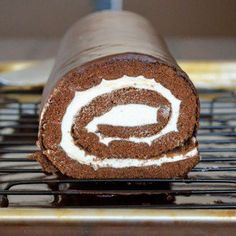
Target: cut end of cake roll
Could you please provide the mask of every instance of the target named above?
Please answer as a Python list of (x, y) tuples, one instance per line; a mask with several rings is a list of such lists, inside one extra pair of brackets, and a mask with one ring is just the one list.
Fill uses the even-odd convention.
[[(56, 64), (44, 91), (40, 120), (38, 144), (41, 150), (35, 157), (46, 170), (56, 170), (71, 177), (83, 179), (124, 178), (163, 178), (184, 177), (199, 161), (198, 145), (196, 138), (199, 116), (199, 100), (195, 89), (188, 77), (177, 65), (169, 53), (164, 43), (159, 37), (154, 35), (150, 26), (143, 18), (132, 13), (126, 12), (116, 13), (105, 12), (94, 14), (76, 23), (65, 37), (57, 59)], [(112, 29), (107, 18), (111, 14), (115, 18), (116, 30)], [(134, 36), (138, 36), (135, 44), (140, 47), (134, 47), (133, 42)], [(128, 28), (123, 27), (124, 20), (128, 21)], [(108, 40), (104, 35), (109, 35)], [(88, 25), (86, 30), (84, 24)], [(149, 26), (144, 28), (139, 26)], [(100, 40), (104, 45), (100, 45)]]

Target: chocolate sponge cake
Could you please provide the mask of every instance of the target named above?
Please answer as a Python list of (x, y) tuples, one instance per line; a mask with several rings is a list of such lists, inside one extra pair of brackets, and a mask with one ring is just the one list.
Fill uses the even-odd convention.
[(198, 126), (199, 116), (199, 100), (195, 89), (188, 76), (184, 73), (170, 54), (161, 37), (156, 34), (150, 24), (141, 16), (128, 12), (113, 12), (106, 11), (92, 14), (75, 23), (66, 34), (61, 43), (55, 65), (43, 93), (40, 116), (38, 144), (41, 151), (34, 154), (33, 158), (37, 159), (46, 171), (51, 172), (58, 171), (68, 176), (81, 179), (128, 178), (169, 178), (185, 176), (199, 161), (198, 145), (195, 137)]

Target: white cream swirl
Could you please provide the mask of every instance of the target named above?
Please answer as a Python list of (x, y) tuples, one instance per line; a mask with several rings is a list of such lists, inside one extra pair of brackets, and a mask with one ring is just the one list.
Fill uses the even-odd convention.
[[(151, 90), (157, 92), (167, 99), (171, 105), (171, 115), (166, 126), (158, 133), (148, 137), (130, 137), (125, 139), (114, 137), (105, 137), (98, 133), (95, 134), (99, 137), (99, 141), (107, 145), (114, 140), (126, 140), (138, 143), (146, 143), (150, 145), (153, 141), (170, 132), (178, 132), (177, 125), (181, 101), (174, 96), (169, 90), (153, 79), (147, 79), (143, 76), (131, 77), (125, 75), (117, 80), (102, 80), (102, 82), (96, 86), (84, 91), (76, 91), (74, 97), (68, 106), (62, 120), (61, 131), (62, 138), (61, 139), (60, 145), (70, 158), (76, 160), (80, 163), (92, 166), (94, 169), (106, 167), (119, 168), (149, 166), (159, 166), (164, 163), (182, 160), (197, 154), (197, 150), (196, 147), (184, 155), (177, 155), (173, 157), (169, 157), (165, 155), (155, 159), (154, 158), (145, 160), (129, 158), (115, 158), (99, 159), (92, 155), (87, 154), (84, 150), (74, 144), (73, 138), (71, 134), (71, 130), (75, 120), (76, 116), (84, 106), (88, 105), (94, 98), (114, 91), (119, 89), (132, 87), (133, 88)], [(97, 130), (97, 125), (101, 122), (108, 121), (104, 124), (114, 124), (114, 115), (105, 115), (106, 116), (95, 117), (86, 127), (87, 131), (95, 133)], [(153, 122), (153, 118), (149, 117), (151, 113), (155, 112), (154, 108), (148, 107), (151, 109), (150, 112), (144, 109), (144, 113), (146, 111), (146, 116), (147, 120), (145, 120), (144, 124)], [(140, 119), (145, 119), (145, 113), (144, 116)]]

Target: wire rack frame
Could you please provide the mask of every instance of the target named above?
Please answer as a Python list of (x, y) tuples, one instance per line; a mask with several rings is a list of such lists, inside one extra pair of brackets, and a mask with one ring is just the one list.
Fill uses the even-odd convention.
[[(198, 135), (200, 145), (201, 161), (191, 172), (187, 179), (126, 179), (84, 180), (69, 179), (63, 176), (49, 175), (43, 171), (37, 162), (27, 159), (27, 155), (37, 150), (35, 143), (37, 136), (39, 102), (21, 102), (20, 96), (40, 95), (41, 90), (24, 92), (21, 90), (0, 91), (2, 97), (7, 98), (0, 100), (0, 202), (2, 207), (21, 206), (64, 207), (82, 207), (86, 206), (95, 207), (135, 207), (179, 209), (236, 209), (236, 203), (236, 96), (233, 91), (209, 90), (203, 90), (199, 91), (201, 99), (200, 129)], [(18, 99), (8, 99), (12, 95), (17, 95)], [(29, 201), (21, 200), (27, 197)]]

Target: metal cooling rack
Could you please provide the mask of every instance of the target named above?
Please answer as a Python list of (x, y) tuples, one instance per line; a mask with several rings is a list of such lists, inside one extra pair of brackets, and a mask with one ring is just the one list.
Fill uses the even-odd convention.
[(61, 176), (45, 174), (37, 162), (27, 159), (27, 155), (37, 150), (35, 143), (37, 137), (38, 117), (38, 102), (31, 102), (33, 96), (36, 101), (40, 99), (40, 90), (35, 91), (11, 90), (0, 90), (0, 199), (1, 207), (64, 207), (116, 207), (120, 208), (127, 207), (182, 209), (236, 209), (236, 93), (236, 92), (216, 90), (212, 91), (205, 90), (199, 91), (201, 99), (201, 106), (200, 129), (198, 135), (198, 139), (200, 143), (201, 161), (192, 171), (186, 179), (153, 179), (137, 180), (133, 179), (117, 180), (79, 180), (71, 179)]

